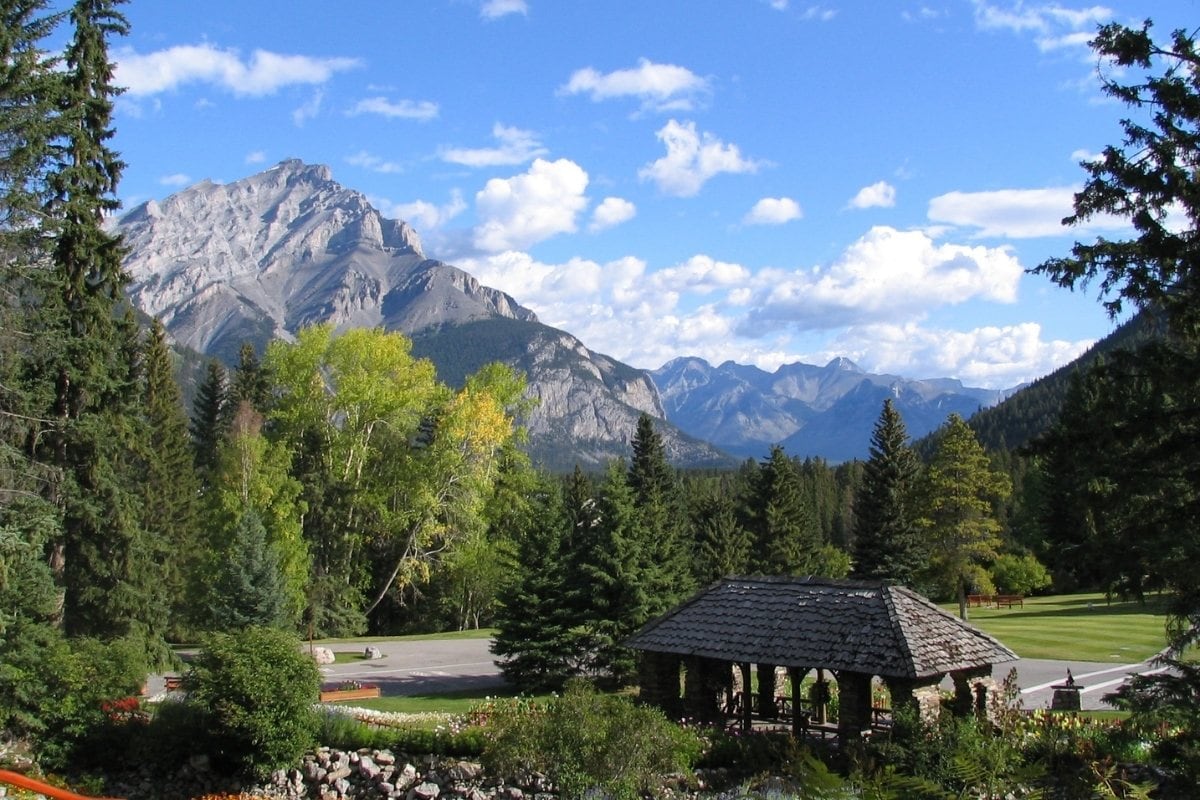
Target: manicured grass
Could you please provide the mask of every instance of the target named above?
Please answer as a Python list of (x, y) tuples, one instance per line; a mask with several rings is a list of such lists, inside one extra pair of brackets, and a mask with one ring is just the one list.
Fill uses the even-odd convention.
[[(1159, 652), (1166, 645), (1165, 618), (1161, 603), (1149, 597), (1145, 604), (1114, 599), (1110, 604), (1101, 593), (1025, 598), (1023, 608), (969, 608), (969, 622), (995, 637), (1023, 657), (1030, 658), (1122, 663), (1137, 663)], [(943, 607), (957, 615), (957, 604)]]

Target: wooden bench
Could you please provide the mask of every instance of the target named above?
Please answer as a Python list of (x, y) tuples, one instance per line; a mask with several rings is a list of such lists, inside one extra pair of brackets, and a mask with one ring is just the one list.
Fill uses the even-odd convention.
[(993, 599), (993, 595), (977, 594), (967, 595), (968, 607), (981, 607), (990, 604)]
[(1023, 596), (1019, 595), (996, 595), (993, 601), (997, 608), (1004, 607), (1011, 608), (1015, 605), (1023, 608)]
[(176, 691), (181, 689), (183, 680), (182, 676), (166, 676), (164, 680), (166, 691)]

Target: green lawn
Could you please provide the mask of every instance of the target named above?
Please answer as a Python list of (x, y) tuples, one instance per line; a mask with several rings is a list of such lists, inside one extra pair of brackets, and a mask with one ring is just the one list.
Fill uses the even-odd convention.
[[(969, 608), (969, 622), (992, 635), (1023, 657), (1032, 658), (1121, 663), (1136, 663), (1159, 652), (1166, 644), (1165, 619), (1160, 602), (1150, 598), (1144, 605), (1131, 600), (1107, 602), (1101, 593), (1025, 598), (1023, 608)], [(957, 615), (957, 605), (945, 605), (946, 610)]]

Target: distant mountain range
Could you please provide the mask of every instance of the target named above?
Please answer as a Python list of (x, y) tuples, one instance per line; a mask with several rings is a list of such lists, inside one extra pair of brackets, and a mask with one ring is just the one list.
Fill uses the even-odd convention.
[(687, 433), (708, 441), (733, 455), (759, 457), (774, 444), (781, 444), (789, 454), (820, 457), (833, 462), (864, 458), (885, 398), (891, 397), (911, 436), (917, 438), (939, 427), (951, 412), (966, 417), (1003, 399), (1009, 392), (969, 388), (952, 379), (917, 380), (867, 373), (847, 359), (838, 358), (821, 367), (799, 363), (783, 365), (771, 374), (756, 367), (727, 362), (715, 368), (701, 358), (675, 358), (651, 374), (661, 394), (668, 419)]
[(821, 367), (790, 363), (772, 373), (731, 362), (715, 367), (698, 358), (679, 358), (649, 373), (590, 350), (571, 333), (546, 326), (510, 295), (482, 285), (462, 269), (425, 257), (418, 234), (405, 222), (383, 218), (361, 194), (335, 183), (327, 167), (290, 160), (228, 185), (204, 181), (158, 202), (146, 202), (114, 223), (129, 249), (130, 296), (138, 308), (160, 319), (176, 343), (233, 364), (244, 340), (262, 348), (274, 338), (290, 339), (305, 325), (328, 321), (340, 328), (378, 326), (410, 335), (416, 353), (433, 361), (442, 380), (454, 386), (485, 363), (499, 360), (524, 371), (537, 406), (527, 422), (534, 460), (552, 469), (591, 468), (629, 454), (628, 443), (642, 412), (657, 418), (671, 461), (684, 466), (728, 466), (745, 457), (762, 457), (778, 442), (791, 454), (840, 461), (864, 456), (884, 398), (892, 396), (914, 438), (939, 426), (952, 411), (967, 416), (1002, 399), (1005, 393), (965, 387), (955, 379), (919, 380), (867, 373), (843, 358)]

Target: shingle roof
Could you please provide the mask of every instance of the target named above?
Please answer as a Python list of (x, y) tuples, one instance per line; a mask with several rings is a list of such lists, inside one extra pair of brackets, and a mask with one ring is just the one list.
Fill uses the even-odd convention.
[(815, 578), (729, 577), (702, 591), (680, 606), (643, 627), (626, 644), (637, 649), (683, 655), (698, 655), (727, 661), (855, 671), (886, 677), (918, 679), (1016, 659), (1017, 655), (999, 641), (955, 617), (909, 589), (877, 582), (843, 581)]

